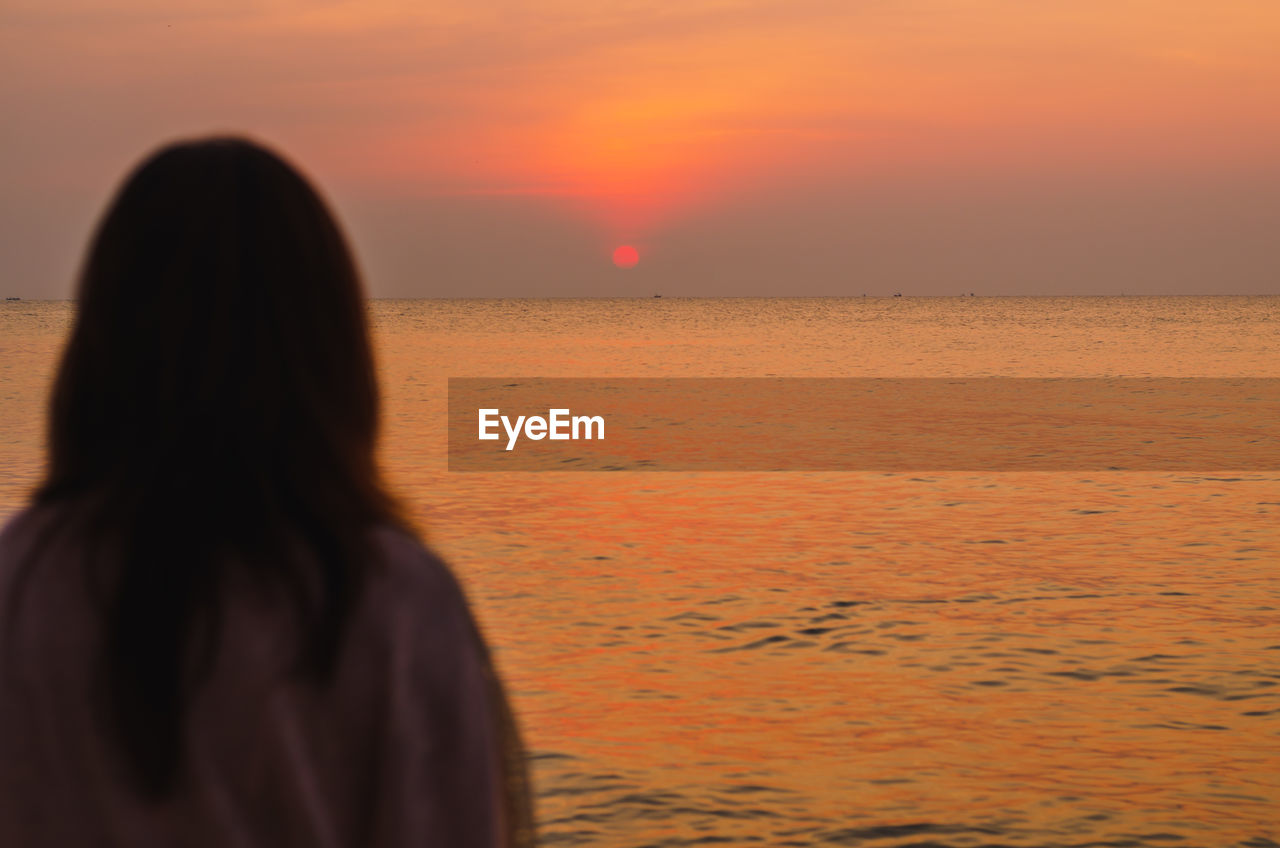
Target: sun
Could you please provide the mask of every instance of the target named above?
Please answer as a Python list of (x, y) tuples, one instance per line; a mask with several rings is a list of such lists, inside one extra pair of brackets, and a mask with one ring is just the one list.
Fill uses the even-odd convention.
[(639, 253), (632, 245), (623, 245), (616, 248), (612, 255), (612, 260), (617, 267), (625, 269), (634, 267), (639, 262)]

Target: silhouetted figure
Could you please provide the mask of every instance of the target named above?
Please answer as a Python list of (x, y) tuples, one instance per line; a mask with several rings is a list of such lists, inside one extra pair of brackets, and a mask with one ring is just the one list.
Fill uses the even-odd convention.
[(78, 314), (51, 395), (48, 472), (30, 507), (10, 521), (0, 542), (0, 846), (510, 846), (532, 843), (523, 759), (513, 720), (460, 588), (446, 566), (423, 547), (381, 482), (374, 460), (378, 396), (360, 283), (344, 238), (320, 198), (300, 174), (274, 154), (243, 139), (214, 139), (167, 146), (141, 165), (121, 189), (95, 234), (80, 281)]

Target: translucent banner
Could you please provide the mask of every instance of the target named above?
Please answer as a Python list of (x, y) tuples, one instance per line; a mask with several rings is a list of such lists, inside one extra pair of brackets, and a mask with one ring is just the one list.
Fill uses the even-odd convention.
[(1224, 471), (1275, 471), (1280, 469), (1280, 378), (906, 378), (449, 378), (448, 454), (450, 471)]

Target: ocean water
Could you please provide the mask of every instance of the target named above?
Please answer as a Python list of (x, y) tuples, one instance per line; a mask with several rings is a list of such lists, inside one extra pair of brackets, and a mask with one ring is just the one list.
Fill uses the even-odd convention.
[[(385, 397), (384, 464), (431, 541), (462, 577), (513, 694), (531, 751), (542, 840), (549, 845), (637, 846), (1272, 846), (1280, 840), (1280, 476), (1274, 472), (1068, 472), (449, 473), (446, 468), (447, 377), (978, 377), (1280, 377), (1280, 298), (1148, 298), (1143, 297), (380, 301), (370, 303)], [(69, 303), (0, 303), (0, 519), (18, 509), (40, 469), (44, 394), (73, 310)]]

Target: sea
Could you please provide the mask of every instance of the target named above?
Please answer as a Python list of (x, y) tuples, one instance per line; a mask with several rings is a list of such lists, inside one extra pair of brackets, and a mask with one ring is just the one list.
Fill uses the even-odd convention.
[[(461, 578), (512, 695), (528, 746), (542, 844), (618, 848), (695, 845), (988, 847), (1277, 846), (1280, 830), (1280, 473), (1246, 468), (1202, 472), (1100, 471), (560, 472), (449, 472), (446, 445), (448, 377), (1280, 377), (1280, 297), (1168, 297), (376, 300), (368, 303), (384, 397), (383, 466), (429, 541)], [(41, 472), (44, 405), (57, 358), (75, 313), (71, 302), (0, 303), (0, 520), (19, 510)]]

